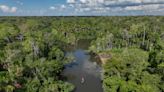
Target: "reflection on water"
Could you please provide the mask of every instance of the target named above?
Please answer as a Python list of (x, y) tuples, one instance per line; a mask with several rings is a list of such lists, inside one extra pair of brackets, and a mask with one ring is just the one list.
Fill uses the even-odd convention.
[[(64, 69), (63, 76), (65, 76), (66, 77), (68, 82), (73, 83), (76, 87), (75, 92), (103, 92), (102, 88), (101, 77), (101, 68), (97, 63), (90, 60), (90, 55), (86, 52), (85, 52), (84, 48), (77, 48), (71, 51), (68, 51), (67, 54), (73, 54), (74, 58), (75, 56), (75, 61), (65, 66), (65, 71)], [(85, 81), (82, 85), (81, 83), (81, 80), (83, 76)], [(82, 46), (81, 44), (80, 46)]]

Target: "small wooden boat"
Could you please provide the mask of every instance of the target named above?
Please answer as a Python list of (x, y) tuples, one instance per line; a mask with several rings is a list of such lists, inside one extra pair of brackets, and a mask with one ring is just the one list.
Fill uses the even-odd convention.
[(84, 77), (82, 77), (81, 79), (81, 83), (82, 85), (85, 81)]

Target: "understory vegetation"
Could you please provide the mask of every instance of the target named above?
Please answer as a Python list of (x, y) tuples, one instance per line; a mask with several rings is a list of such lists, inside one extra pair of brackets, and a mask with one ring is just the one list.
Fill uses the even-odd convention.
[(141, 17), (132, 17), (127, 17), (0, 17), (0, 92), (71, 92), (75, 87), (75, 86), (62, 80), (61, 77), (61, 73), (64, 69), (64, 65), (71, 60), (65, 56), (65, 48), (69, 45), (74, 45), (80, 39), (92, 39), (91, 44), (88, 50), (97, 54), (101, 53), (105, 53), (111, 55), (111, 58), (107, 60), (105, 64), (101, 66), (104, 68), (103, 79), (103, 86), (104, 92), (164, 92), (164, 17), (143, 16)]

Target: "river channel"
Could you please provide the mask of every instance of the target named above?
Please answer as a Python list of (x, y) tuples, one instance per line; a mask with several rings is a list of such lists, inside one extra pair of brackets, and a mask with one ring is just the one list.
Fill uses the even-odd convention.
[[(89, 43), (89, 42), (85, 40), (80, 40), (82, 41), (77, 41), (79, 42), (75, 45), (77, 46), (72, 47), (67, 50), (66, 55), (73, 55), (74, 59), (72, 62), (66, 65), (65, 64), (65, 68), (62, 74), (67, 80), (67, 82), (74, 84), (76, 88), (75, 88), (74, 92), (103, 92), (101, 78), (101, 73), (102, 69), (100, 65), (95, 61), (91, 57), (91, 56), (86, 50), (88, 49)], [(84, 81), (84, 83), (81, 83), (83, 77)]]

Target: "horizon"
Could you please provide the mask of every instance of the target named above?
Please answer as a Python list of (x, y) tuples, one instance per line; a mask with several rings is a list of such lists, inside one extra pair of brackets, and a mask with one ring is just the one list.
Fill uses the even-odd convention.
[(162, 0), (41, 0), (16, 0), (0, 0), (0, 16), (163, 16), (164, 14), (164, 1)]

